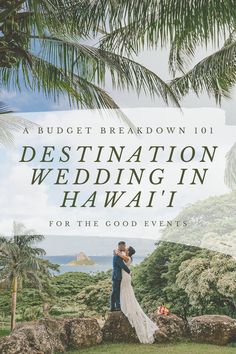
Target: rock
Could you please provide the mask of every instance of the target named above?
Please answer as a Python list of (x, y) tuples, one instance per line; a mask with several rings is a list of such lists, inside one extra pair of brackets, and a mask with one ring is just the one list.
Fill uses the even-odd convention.
[(187, 338), (189, 333), (188, 326), (187, 322), (180, 318), (175, 315), (162, 315), (152, 314), (154, 315), (150, 316), (153, 321), (158, 325), (160, 331), (156, 335), (156, 342), (172, 342), (182, 340)]
[[(4, 338), (0, 340), (0, 353), (3, 354), (23, 354), (21, 353), (28, 354), (40, 354), (39, 352), (34, 350), (30, 347), (29, 342), (27, 338), (23, 333), (19, 333), (15, 334), (13, 333), (12, 335), (5, 337)], [(43, 354), (42, 351), (41, 354)]]
[[(47, 317), (40, 320), (39, 319), (39, 323), (45, 328), (46, 333), (50, 339), (50, 344), (48, 353), (45, 349), (45, 354), (48, 354), (56, 352), (65, 352), (66, 350), (69, 346), (70, 345), (68, 336), (66, 330), (65, 325), (68, 323), (66, 322), (74, 319), (66, 318), (59, 318)], [(50, 350), (54, 350), (55, 351), (50, 351)]]
[(18, 325), (11, 335), (5, 337), (0, 340), (0, 354), (52, 354), (60, 352), (62, 353), (69, 349), (78, 349), (82, 347), (86, 347), (98, 344), (102, 341), (102, 332), (96, 319), (76, 318), (46, 318), (38, 321), (25, 323)]
[(108, 342), (133, 343), (138, 343), (139, 341), (136, 335), (135, 330), (130, 324), (128, 320), (124, 314), (120, 311), (115, 311), (109, 313), (102, 330), (103, 336), (103, 340)]
[(102, 339), (102, 333), (100, 329), (99, 325), (96, 319), (88, 319), (84, 319), (79, 321), (76, 319), (68, 321), (67, 320), (66, 326), (66, 330), (69, 340), (68, 340), (70, 349), (74, 349), (82, 347), (87, 347), (95, 345), (101, 343)]
[(68, 266), (72, 266), (87, 265), (95, 265), (96, 263), (89, 257), (83, 252), (80, 252), (77, 256), (76, 254), (76, 259), (67, 263)]
[(233, 319), (227, 316), (213, 315), (205, 315), (201, 316), (195, 317), (189, 320), (189, 326), (190, 330), (191, 340), (197, 342), (214, 344), (219, 345), (225, 345), (231, 342), (236, 341), (236, 320)]
[[(103, 334), (103, 341), (113, 342), (138, 343), (139, 341), (134, 329), (130, 324), (128, 320), (124, 314), (119, 311), (114, 312), (110, 312), (102, 330)], [(183, 339), (187, 337), (187, 327), (186, 322), (176, 316), (170, 316), (154, 315), (150, 316), (153, 321), (157, 323), (159, 330), (155, 334), (155, 342), (160, 343), (164, 343)]]
[(156, 332), (155, 335), (155, 342), (158, 343), (165, 343), (169, 342), (169, 340), (167, 334), (160, 330)]

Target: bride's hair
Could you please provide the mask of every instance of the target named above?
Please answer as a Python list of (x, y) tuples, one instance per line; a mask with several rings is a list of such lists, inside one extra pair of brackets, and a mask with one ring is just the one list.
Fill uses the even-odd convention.
[(134, 255), (136, 251), (135, 250), (132, 246), (129, 246), (128, 250), (128, 254), (132, 261), (132, 255)]

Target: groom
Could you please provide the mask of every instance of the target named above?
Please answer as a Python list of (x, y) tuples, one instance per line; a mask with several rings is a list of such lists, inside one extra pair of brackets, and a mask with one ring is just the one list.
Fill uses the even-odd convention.
[[(131, 273), (130, 272), (129, 268), (128, 268), (120, 257), (114, 253), (113, 260), (113, 264), (112, 283), (111, 304), (111, 311), (120, 311), (120, 287), (122, 276), (122, 269), (124, 269), (127, 273)], [(124, 241), (120, 241), (118, 244), (118, 250), (121, 252), (125, 251), (126, 247), (126, 243)]]

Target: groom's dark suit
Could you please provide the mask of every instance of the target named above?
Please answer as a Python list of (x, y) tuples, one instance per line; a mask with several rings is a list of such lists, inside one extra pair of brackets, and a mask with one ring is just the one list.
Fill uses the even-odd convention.
[(112, 281), (112, 285), (111, 304), (111, 310), (116, 310), (120, 309), (120, 287), (122, 276), (122, 269), (123, 269), (128, 273), (130, 273), (130, 271), (123, 261), (118, 255), (114, 255), (113, 260), (113, 266)]

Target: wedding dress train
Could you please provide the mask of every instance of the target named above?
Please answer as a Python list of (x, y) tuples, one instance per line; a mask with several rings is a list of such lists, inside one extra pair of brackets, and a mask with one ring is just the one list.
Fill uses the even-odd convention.
[[(149, 344), (153, 343), (155, 339), (154, 336), (155, 332), (158, 330), (158, 326), (152, 321), (148, 317), (144, 312), (138, 302), (135, 296), (133, 288), (131, 282), (131, 276), (126, 272), (122, 269), (122, 279), (121, 283), (120, 294), (121, 310), (128, 319), (132, 327), (134, 327), (138, 338), (141, 343)], [(126, 264), (129, 267), (131, 263), (131, 258)]]

